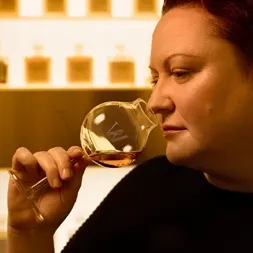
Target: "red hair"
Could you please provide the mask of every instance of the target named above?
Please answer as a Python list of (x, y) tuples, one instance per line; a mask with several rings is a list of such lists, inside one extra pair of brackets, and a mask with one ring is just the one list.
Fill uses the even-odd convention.
[(235, 46), (244, 63), (247, 70), (253, 67), (253, 0), (164, 0), (164, 4), (162, 10), (163, 15), (167, 13), (171, 9), (175, 7), (184, 6), (194, 6), (196, 5), (203, 8), (205, 10), (211, 15), (212, 19), (212, 23), (216, 29), (220, 37), (228, 41)]

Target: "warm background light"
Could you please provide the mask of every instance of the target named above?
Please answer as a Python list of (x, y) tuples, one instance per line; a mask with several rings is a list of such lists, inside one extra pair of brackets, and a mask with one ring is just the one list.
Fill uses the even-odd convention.
[[(108, 57), (112, 58), (116, 56), (116, 45), (120, 44), (124, 45), (126, 57), (133, 58), (135, 66), (135, 82), (133, 85), (139, 87), (148, 85), (147, 81), (149, 77), (148, 64), (152, 32), (156, 24), (160, 14), (162, 0), (155, 1), (156, 7), (154, 13), (146, 14), (140, 14), (136, 13), (136, 0), (123, 0), (125, 1), (112, 0), (110, 4), (111, 10), (111, 16), (92, 16), (87, 8), (89, 0), (69, 0), (65, 2), (66, 13), (61, 14), (51, 14), (45, 13), (45, 5), (43, 0), (20, 0), (18, 5), (19, 7), (18, 18), (7, 18), (0, 20), (0, 56), (7, 57), (9, 66), (8, 87), (24, 87), (28, 85), (25, 80), (24, 63), (24, 58), (32, 56), (36, 54), (34, 48), (37, 44), (42, 47), (42, 55), (50, 57), (51, 61), (51, 68), (50, 81), (48, 85), (36, 83), (37, 87), (63, 87), (68, 85), (66, 74), (66, 57), (75, 55), (75, 46), (79, 44), (83, 45), (83, 54), (91, 56), (94, 60), (93, 77), (93, 81), (90, 85), (96, 87), (101, 86), (106, 87), (110, 84), (108, 80)], [(119, 84), (118, 87), (125, 85)]]

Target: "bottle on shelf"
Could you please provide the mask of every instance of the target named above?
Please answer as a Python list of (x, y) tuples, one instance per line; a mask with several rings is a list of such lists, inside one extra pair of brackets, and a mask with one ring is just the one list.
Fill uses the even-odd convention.
[(0, 15), (1, 17), (5, 16), (9, 17), (7, 16), (16, 16), (18, 13), (18, 0), (0, 0)]
[(88, 14), (91, 16), (99, 16), (101, 17), (106, 16), (110, 16), (111, 14), (111, 0), (87, 0), (87, 5)]
[(8, 82), (8, 61), (7, 57), (4, 52), (4, 48), (3, 50), (1, 43), (0, 45), (0, 82), (1, 86), (3, 84), (7, 84)]
[(157, 0), (135, 0), (135, 14), (138, 15), (142, 15), (146, 16), (155, 15), (157, 14)]
[(51, 15), (65, 14), (66, 10), (66, 0), (43, 0), (45, 1), (44, 3), (45, 9), (45, 13), (50, 15), (53, 14)]
[(47, 56), (44, 55), (43, 50), (43, 46), (41, 45), (35, 45), (34, 48), (34, 55), (25, 57), (25, 74), (26, 82), (29, 84), (47, 84), (50, 82), (51, 74), (51, 58)]
[(111, 84), (128, 85), (133, 85), (135, 82), (135, 63), (133, 57), (130, 56), (125, 53), (125, 47), (123, 44), (119, 44), (117, 45), (116, 46), (116, 52), (115, 56), (109, 58), (108, 67), (109, 81)]
[(67, 81), (68, 83), (77, 84), (92, 84), (93, 80), (93, 59), (90, 55), (85, 55), (83, 47), (83, 45), (79, 44), (78, 43), (75, 47), (75, 53), (73, 56), (69, 56), (67, 59), (67, 67), (66, 65), (67, 71), (66, 70), (67, 76)]
[(1, 86), (3, 84), (7, 84), (8, 82), (8, 66), (7, 57), (6, 57), (1, 54), (0, 55), (0, 82)]

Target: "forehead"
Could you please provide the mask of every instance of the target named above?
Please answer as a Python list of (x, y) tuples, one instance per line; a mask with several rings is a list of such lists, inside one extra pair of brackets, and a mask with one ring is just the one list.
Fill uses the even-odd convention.
[[(176, 53), (187, 50), (191, 53), (203, 51), (206, 47), (206, 45), (212, 38), (213, 31), (213, 27), (210, 22), (209, 18), (209, 14), (199, 7), (176, 7), (167, 12), (159, 21), (153, 34), (152, 47), (152, 51), (157, 54), (162, 53), (171, 54)], [(155, 47), (155, 51), (153, 50)]]

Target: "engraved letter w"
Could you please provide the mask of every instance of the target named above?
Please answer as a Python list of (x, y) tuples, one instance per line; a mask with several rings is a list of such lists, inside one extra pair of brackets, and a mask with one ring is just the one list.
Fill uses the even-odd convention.
[(112, 142), (116, 142), (127, 138), (129, 137), (126, 135), (124, 135), (124, 130), (120, 129), (116, 129), (114, 128), (118, 125), (119, 126), (118, 122), (115, 121), (115, 124), (108, 130), (107, 134), (110, 138)]

